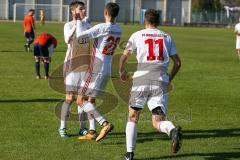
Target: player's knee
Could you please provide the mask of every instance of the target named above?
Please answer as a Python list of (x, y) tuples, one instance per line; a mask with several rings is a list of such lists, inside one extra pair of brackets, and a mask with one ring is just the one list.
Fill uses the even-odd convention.
[(71, 104), (73, 101), (74, 100), (69, 98), (65, 100), (66, 103)]
[(164, 121), (165, 119), (165, 114), (162, 110), (161, 107), (158, 107), (152, 110), (152, 124), (154, 128), (158, 130), (159, 128), (159, 123), (160, 121)]
[(29, 39), (28, 43), (30, 43), (30, 44), (34, 42), (34, 40), (33, 39)]
[(66, 96), (65, 102), (70, 104), (74, 101), (74, 97), (71, 95), (67, 95), (69, 96)]
[(43, 62), (46, 63), (50, 63), (50, 59), (48, 58), (43, 58)]
[(162, 111), (161, 107), (156, 107), (156, 108), (152, 110), (152, 114), (153, 116), (157, 116), (161, 119), (164, 119), (165, 118), (165, 114), (163, 110)]
[(78, 96), (77, 100), (76, 101), (77, 105), (79, 106), (83, 106), (84, 102), (84, 98), (82, 96)]
[(89, 97), (90, 98), (85, 97), (86, 100), (87, 98), (89, 102), (93, 104), (95, 104), (96, 101), (95, 98)]
[(40, 62), (40, 58), (39, 57), (35, 57), (35, 62), (38, 63)]
[(128, 121), (131, 122), (137, 123), (139, 119), (139, 114), (140, 116), (141, 109), (132, 107), (129, 107), (129, 112)]

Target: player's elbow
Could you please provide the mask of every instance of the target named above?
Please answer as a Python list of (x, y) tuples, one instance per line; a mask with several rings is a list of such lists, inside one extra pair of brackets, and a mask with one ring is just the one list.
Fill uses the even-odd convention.
[(179, 68), (181, 68), (181, 64), (182, 66), (180, 58), (176, 55), (172, 57), (174, 63), (174, 67)]
[(179, 60), (175, 62), (176, 67), (180, 69), (182, 64), (181, 65), (181, 60), (179, 58)]
[(128, 56), (124, 54), (120, 57), (120, 62), (122, 62), (122, 63), (126, 61), (127, 61)]

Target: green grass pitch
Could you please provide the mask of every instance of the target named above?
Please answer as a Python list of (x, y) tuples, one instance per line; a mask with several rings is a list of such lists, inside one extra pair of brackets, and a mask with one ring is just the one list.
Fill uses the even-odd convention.
[[(163, 30), (171, 34), (176, 42), (178, 52), (182, 60), (182, 67), (179, 73), (173, 81), (174, 88), (170, 94), (168, 118), (176, 124), (182, 126), (184, 133), (183, 147), (177, 155), (172, 155), (170, 151), (170, 142), (167, 136), (156, 132), (151, 125), (151, 115), (146, 107), (142, 113), (138, 127), (138, 138), (135, 159), (140, 160), (178, 159), (183, 160), (227, 160), (240, 159), (240, 129), (239, 125), (240, 119), (240, 62), (236, 56), (235, 45), (235, 35), (231, 29), (190, 28), (176, 27), (159, 27)], [(22, 23), (1, 22), (0, 27), (0, 129), (0, 160), (66, 160), (119, 160), (125, 152), (125, 127), (127, 119), (127, 105), (122, 98), (118, 98), (114, 103), (106, 104), (113, 109), (104, 116), (115, 125), (115, 129), (102, 141), (98, 143), (94, 141), (88, 142), (77, 141), (77, 135), (69, 139), (61, 139), (57, 133), (59, 121), (55, 114), (55, 105), (66, 96), (49, 87), (48, 80), (35, 80), (34, 64), (32, 53), (24, 53), (23, 46), (25, 41), (23, 33)], [(54, 54), (53, 61), (50, 67), (51, 71), (61, 65), (65, 56), (66, 46), (63, 40), (63, 24), (52, 23), (45, 26), (37, 26), (37, 34), (44, 32), (52, 33), (57, 37), (59, 44)], [(115, 76), (106, 90), (115, 96), (105, 97), (104, 102), (112, 102), (112, 97), (119, 97), (117, 91), (126, 98), (128, 86), (121, 83), (114, 83), (118, 80)], [(122, 25), (123, 31), (122, 41), (126, 41), (133, 32), (143, 27), (139, 25)], [(78, 122), (69, 122), (69, 128), (72, 134), (77, 134), (79, 127)], [(116, 54), (123, 52), (119, 47)], [(77, 112), (75, 104), (72, 112)], [(134, 57), (130, 60), (134, 62)], [(101, 99), (98, 104), (102, 103)]]

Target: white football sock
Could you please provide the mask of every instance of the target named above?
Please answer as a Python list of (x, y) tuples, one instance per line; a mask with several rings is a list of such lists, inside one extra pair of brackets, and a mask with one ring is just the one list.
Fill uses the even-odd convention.
[(61, 120), (60, 127), (60, 129), (62, 129), (66, 128), (66, 121)]
[(78, 106), (78, 111), (80, 126), (80, 130), (82, 130), (86, 128), (86, 122), (87, 118), (86, 114), (83, 110), (82, 107)]
[(98, 122), (102, 127), (103, 122), (104, 122), (106, 121), (104, 117), (102, 116), (101, 115), (97, 110), (95, 106), (91, 103), (90, 102), (86, 102), (84, 106), (83, 105), (83, 110), (88, 114), (88, 118), (91, 119), (92, 116), (97, 120), (95, 121), (99, 121)]
[(137, 124), (133, 122), (127, 122), (126, 129), (126, 140), (127, 152), (134, 152), (136, 144), (137, 134)]
[(170, 131), (175, 128), (175, 127), (172, 122), (168, 121), (163, 121), (159, 122), (159, 131), (164, 133), (168, 134), (169, 137), (170, 135)]
[(65, 102), (64, 102), (61, 109), (61, 118), (60, 129), (66, 128), (67, 122), (66, 121), (68, 120), (70, 111), (70, 105), (72, 104)]
[(95, 120), (94, 118), (90, 119), (89, 120), (89, 130), (93, 130), (96, 131)]

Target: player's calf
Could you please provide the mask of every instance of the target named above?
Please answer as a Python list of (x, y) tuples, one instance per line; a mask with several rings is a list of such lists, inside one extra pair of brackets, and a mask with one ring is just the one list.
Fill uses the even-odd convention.
[(49, 66), (50, 64), (49, 57), (44, 57), (43, 60), (44, 65), (45, 77), (46, 80), (49, 79)]
[(152, 124), (155, 129), (159, 130), (159, 124), (160, 122), (165, 120), (165, 114), (162, 110), (161, 107), (158, 107), (152, 110)]
[(139, 108), (131, 107), (130, 105), (129, 110), (128, 121), (126, 127), (126, 131), (127, 147), (127, 152), (124, 156), (124, 159), (127, 160), (132, 160), (134, 155), (135, 145), (136, 147), (137, 133), (137, 125), (141, 111), (141, 108)]
[(41, 79), (40, 70), (40, 57), (35, 57), (35, 65), (36, 75), (36, 79)]
[(58, 131), (60, 136), (63, 138), (68, 138), (69, 136), (67, 132), (67, 121), (69, 117), (70, 113), (70, 106), (73, 101), (73, 95), (69, 94), (67, 94), (66, 99), (63, 103), (62, 105), (61, 112), (61, 117), (60, 126)]
[(167, 133), (171, 140), (172, 140), (171, 149), (173, 153), (177, 153), (180, 150), (181, 146), (182, 137), (181, 128), (176, 128), (173, 124), (172, 122), (168, 121), (165, 120), (165, 114), (161, 108), (162, 107), (158, 107), (152, 110), (152, 123), (155, 129), (156, 129), (160, 132)]

